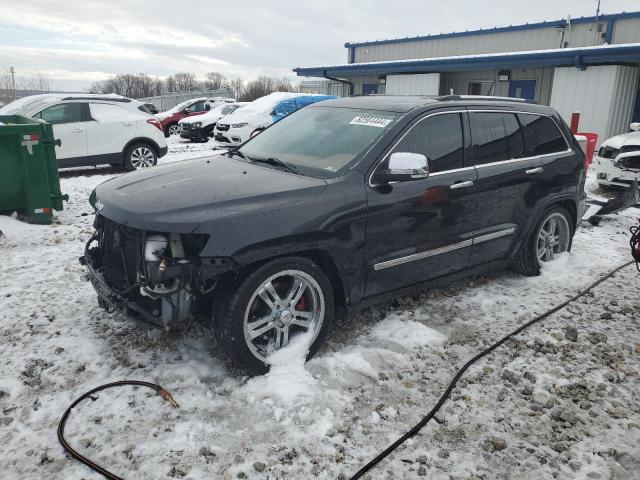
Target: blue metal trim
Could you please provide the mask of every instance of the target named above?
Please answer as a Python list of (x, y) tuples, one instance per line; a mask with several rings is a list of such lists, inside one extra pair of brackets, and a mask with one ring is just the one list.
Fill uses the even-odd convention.
[(636, 44), (626, 45), (561, 49), (546, 51), (527, 52), (498, 55), (493, 54), (468, 56), (421, 59), (411, 60), (348, 64), (322, 67), (298, 68), (292, 69), (299, 76), (332, 76), (403, 73), (420, 73), (517, 68), (555, 66), (575, 66), (582, 68), (588, 65), (603, 64), (640, 63), (640, 45)]
[[(545, 28), (558, 28), (566, 26), (568, 22), (564, 19), (559, 20), (547, 21), (502, 27), (498, 27), (460, 32), (445, 33), (430, 35), (421, 35), (410, 37), (358, 42), (348, 42), (344, 44), (345, 48), (387, 44), (391, 44), (411, 42), (425, 40), (433, 40), (474, 35), (500, 33)], [(605, 14), (598, 17), (599, 21), (607, 22), (621, 19), (640, 18), (640, 11), (636, 12), (624, 12), (616, 14)], [(589, 17), (581, 17), (570, 20), (572, 24), (590, 23), (596, 20), (595, 16)]]
[(604, 42), (608, 44), (611, 44), (613, 40), (613, 36), (615, 27), (615, 19), (608, 19), (606, 22), (606, 29), (604, 38)]

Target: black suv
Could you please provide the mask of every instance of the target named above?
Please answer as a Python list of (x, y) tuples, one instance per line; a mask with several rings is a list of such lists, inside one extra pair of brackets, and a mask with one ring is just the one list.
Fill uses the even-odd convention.
[(574, 232), (584, 207), (585, 156), (560, 116), (552, 108), (503, 98), (369, 96), (325, 101), (307, 107), (281, 120), (238, 148), (219, 155), (175, 163), (114, 178), (98, 186), (90, 200), (96, 211), (95, 230), (82, 258), (103, 307), (117, 310), (145, 323), (166, 329), (183, 328), (198, 314), (209, 318), (220, 346), (236, 364), (255, 374), (267, 371), (268, 355), (287, 344), (293, 335), (307, 332), (311, 356), (319, 349), (336, 314), (344, 314), (417, 287), (497, 266), (511, 266), (526, 275), (538, 275), (541, 264), (570, 249)]

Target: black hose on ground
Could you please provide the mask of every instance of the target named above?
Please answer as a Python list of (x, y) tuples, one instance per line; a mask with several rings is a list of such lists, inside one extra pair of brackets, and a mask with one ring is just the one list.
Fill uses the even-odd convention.
[[(470, 366), (499, 347), (510, 338), (518, 334), (530, 326), (557, 312), (569, 304), (577, 300), (622, 269), (637, 262), (633, 260), (616, 267), (573, 296), (522, 325), (470, 359), (456, 374), (445, 391), (431, 411), (419, 422), (412, 428), (368, 463), (352, 476), (350, 480), (357, 480), (383, 460), (407, 440), (417, 434), (435, 415), (447, 399), (459, 380)], [(77, 460), (110, 480), (125, 480), (95, 463), (72, 448), (64, 437), (64, 429), (71, 410), (81, 402), (95, 393), (109, 388), (128, 385), (149, 387), (154, 390), (174, 407), (178, 407), (178, 405), (167, 390), (156, 384), (148, 382), (132, 380), (126, 380), (105, 384), (88, 391), (75, 400), (67, 409), (62, 416), (58, 425), (58, 440), (67, 453)]]
[(109, 388), (130, 385), (150, 388), (157, 392), (162, 398), (170, 403), (175, 409), (179, 406), (172, 397), (170, 393), (159, 385), (148, 382), (133, 380), (123, 380), (101, 385), (88, 391), (76, 399), (66, 410), (59, 421), (57, 433), (59, 442), (69, 455), (110, 480), (124, 480), (123, 478), (116, 475), (95, 463), (71, 447), (64, 437), (64, 431), (67, 419), (73, 408), (85, 399), (98, 392)]
[(469, 367), (482, 358), (496, 349), (512, 337), (518, 334), (530, 326), (557, 312), (569, 304), (575, 301), (606, 280), (622, 269), (630, 265), (635, 264), (635, 260), (623, 264), (616, 267), (575, 295), (558, 305), (537, 316), (531, 320), (522, 325), (470, 359), (456, 374), (445, 391), (436, 404), (428, 414), (413, 427), (363, 467), (351, 477), (351, 480), (355, 480), (359, 479), (366, 473), (373, 468), (406, 441), (418, 433), (435, 415), (445, 402), (449, 396), (459, 380)]

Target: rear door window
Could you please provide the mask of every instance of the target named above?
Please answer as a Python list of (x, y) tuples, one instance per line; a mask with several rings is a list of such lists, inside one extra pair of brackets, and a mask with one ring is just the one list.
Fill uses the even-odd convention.
[(425, 155), (429, 161), (429, 172), (433, 173), (460, 168), (464, 166), (464, 146), (462, 124), (462, 116), (458, 113), (448, 113), (429, 116), (415, 124), (393, 149), (394, 152), (404, 152), (419, 153)]
[(479, 165), (489, 163), (521, 158), (525, 156), (525, 150), (523, 134), (515, 114), (498, 112), (470, 112), (470, 119), (474, 161), (475, 165)]
[(526, 156), (531, 156), (542, 155), (561, 152), (567, 150), (568, 147), (564, 137), (560, 131), (556, 123), (549, 117), (532, 114), (518, 114), (519, 119), (523, 129), (526, 151)]
[(81, 103), (65, 103), (52, 106), (45, 109), (33, 116), (40, 119), (41, 119), (51, 124), (64, 124), (82, 122), (83, 118), (82, 110), (83, 104)]

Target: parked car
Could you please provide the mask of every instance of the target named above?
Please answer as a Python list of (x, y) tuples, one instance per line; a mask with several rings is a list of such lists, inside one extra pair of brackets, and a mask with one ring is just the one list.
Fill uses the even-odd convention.
[(232, 113), (241, 107), (247, 104), (247, 102), (237, 102), (233, 103), (220, 103), (204, 114), (196, 117), (187, 117), (179, 121), (180, 131), (180, 136), (195, 142), (207, 142), (213, 135), (213, 131), (217, 122), (222, 118)]
[(640, 123), (636, 122), (630, 125), (631, 132), (619, 135), (611, 138), (602, 143), (596, 155), (593, 167), (599, 184), (602, 188), (617, 187), (629, 187), (634, 180), (640, 181)]
[(143, 104), (149, 113), (154, 115), (158, 113), (159, 113), (159, 111), (157, 107), (153, 104), (151, 103), (145, 103)]
[(210, 319), (217, 340), (232, 361), (255, 375), (266, 371), (269, 355), (287, 344), (292, 336), (306, 332), (311, 342), (310, 356), (318, 351), (336, 314), (344, 314), (427, 285), (491, 268), (512, 266), (524, 275), (537, 275), (542, 265), (570, 249), (575, 229), (584, 209), (585, 155), (556, 111), (549, 107), (495, 98), (365, 96), (318, 102), (288, 116), (241, 146), (219, 155), (167, 165), (109, 180), (96, 188), (90, 200), (96, 211), (95, 232), (83, 258), (101, 304), (163, 329), (183, 328), (197, 311)]
[(228, 143), (232, 145), (239, 145), (287, 115), (307, 105), (321, 101), (338, 98), (330, 95), (312, 95), (299, 93), (281, 92), (276, 92), (256, 100), (239, 110), (229, 115), (215, 126), (214, 137), (216, 141)]
[(180, 133), (179, 121), (184, 118), (203, 114), (207, 112), (214, 106), (221, 103), (234, 103), (235, 99), (216, 97), (212, 98), (204, 97), (200, 97), (183, 102), (164, 112), (159, 113), (155, 115), (160, 122), (166, 137)]
[(157, 159), (167, 154), (167, 145), (159, 121), (148, 113), (141, 102), (117, 95), (79, 94), (43, 94), (23, 98), (15, 101), (0, 109), (0, 115), (12, 115), (16, 114), (45, 121), (52, 124), (55, 138), (61, 140), (61, 146), (56, 146), (55, 152), (59, 167), (70, 167), (105, 164), (116, 166), (123, 166), (129, 170), (144, 168), (156, 165)]

